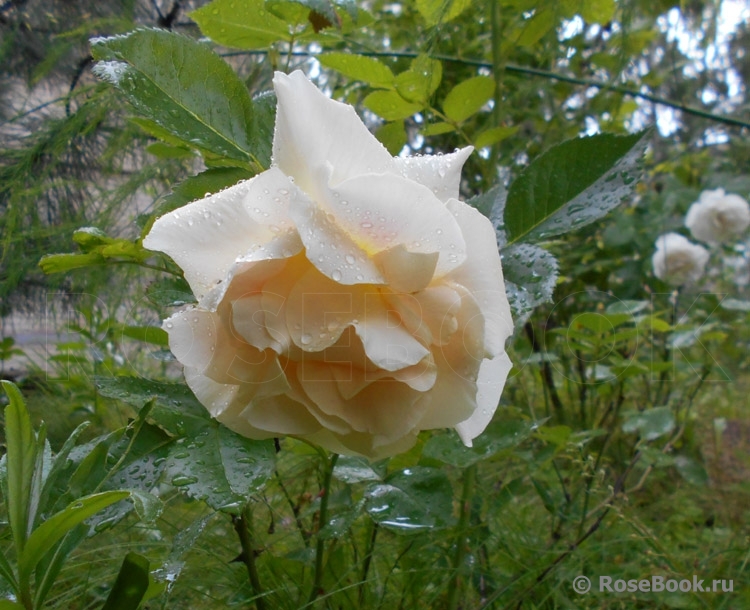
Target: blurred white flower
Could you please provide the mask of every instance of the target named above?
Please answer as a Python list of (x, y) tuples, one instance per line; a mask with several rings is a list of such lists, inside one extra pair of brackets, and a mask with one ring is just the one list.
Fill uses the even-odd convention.
[(685, 224), (690, 230), (695, 239), (714, 245), (726, 242), (746, 230), (750, 224), (750, 207), (745, 199), (735, 194), (726, 194), (723, 189), (702, 191), (698, 201), (692, 204), (685, 218)]
[(651, 259), (655, 276), (671, 285), (677, 286), (697, 281), (704, 273), (705, 266), (709, 258), (709, 252), (703, 247), (691, 242), (683, 236), (676, 233), (667, 233), (659, 237), (656, 241), (656, 251)]

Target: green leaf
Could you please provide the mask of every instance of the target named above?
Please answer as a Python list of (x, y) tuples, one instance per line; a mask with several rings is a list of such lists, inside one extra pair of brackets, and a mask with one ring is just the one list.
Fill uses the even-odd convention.
[(423, 54), (415, 58), (411, 63), (410, 69), (399, 74), (395, 80), (396, 89), (403, 99), (409, 102), (426, 105), (432, 95), (437, 89), (442, 79), (442, 65), (440, 61), (432, 59), (428, 56)]
[(558, 261), (552, 254), (537, 246), (529, 244), (514, 244), (501, 251), (502, 261), (506, 292), (513, 314), (515, 326), (518, 328), (524, 325), (536, 307), (546, 302), (551, 302), (558, 276)]
[(73, 234), (73, 241), (77, 243), (83, 252), (87, 253), (100, 248), (103, 246), (113, 243), (115, 239), (108, 236), (100, 229), (93, 227), (84, 227), (76, 230)]
[(452, 132), (456, 130), (455, 126), (449, 123), (445, 122), (436, 122), (438, 123), (433, 123), (423, 128), (421, 132), (424, 136), (440, 135)]
[(447, 116), (457, 122), (462, 122), (480, 110), (493, 96), (495, 84), (492, 78), (485, 76), (477, 76), (468, 79), (456, 85), (448, 94), (443, 103), (443, 110)]
[(369, 486), (365, 493), (365, 510), (375, 522), (392, 530), (397, 533), (406, 534), (421, 533), (429, 529), (449, 526), (453, 523), (452, 510), (452, 488), (446, 474), (438, 469), (417, 466), (412, 468), (398, 471), (388, 476), (383, 483)]
[(129, 497), (131, 492), (123, 491), (109, 491), (88, 496), (78, 499), (42, 523), (29, 537), (27, 543), (19, 557), (19, 576), (22, 581), (28, 578), (34, 568), (49, 550), (51, 550), (58, 541), (76, 526), (106, 507)]
[(105, 264), (106, 260), (102, 255), (96, 252), (84, 254), (74, 254), (70, 253), (45, 255), (39, 262), (39, 266), (45, 274), (63, 273), (75, 269), (92, 266)]
[(395, 76), (389, 67), (377, 59), (349, 53), (327, 53), (316, 56), (320, 63), (341, 73), (352, 79), (364, 82), (375, 88), (393, 89)]
[(246, 88), (231, 68), (205, 45), (186, 37), (163, 30), (141, 29), (124, 36), (94, 39), (92, 43), (92, 53), (99, 62), (93, 70), (96, 75), (119, 88), (141, 114), (180, 139), (200, 149), (233, 160), (246, 167), (255, 160), (252, 155), (251, 128), (253, 120), (253, 105)]
[(632, 321), (632, 316), (626, 313), (610, 314), (606, 314), (591, 312), (585, 312), (576, 315), (571, 322), (570, 327), (576, 329), (584, 328), (600, 335), (605, 334), (610, 334), (619, 326)]
[(398, 121), (412, 116), (423, 109), (424, 105), (407, 101), (395, 91), (375, 91), (367, 96), (363, 102), (366, 107), (373, 112), (388, 121)]
[(150, 302), (160, 307), (174, 307), (197, 302), (189, 286), (186, 281), (180, 278), (165, 278), (154, 282), (149, 285), (146, 290), (146, 295)]
[(173, 539), (172, 546), (169, 554), (161, 567), (153, 571), (152, 576), (157, 583), (161, 583), (165, 582), (171, 585), (180, 575), (185, 564), (183, 557), (185, 554), (192, 550), (196, 542), (208, 524), (218, 513), (210, 513), (200, 517), (176, 533)]
[(708, 475), (703, 465), (698, 461), (691, 457), (683, 455), (677, 455), (674, 460), (675, 467), (682, 478), (690, 484), (704, 487), (708, 485)]
[(538, 241), (582, 227), (604, 216), (631, 193), (640, 175), (640, 161), (647, 142), (646, 135), (642, 133), (625, 136), (604, 134), (570, 140), (550, 149), (532, 162), (510, 187), (504, 213), (504, 218), (510, 244), (520, 240)]
[(16, 552), (20, 554), (24, 550), (33, 525), (30, 518), (31, 494), (37, 455), (37, 439), (32, 427), (30, 418), (21, 393), (12, 382), (1, 380), (2, 386), (9, 399), (9, 404), (5, 409), (5, 432), (7, 451), (7, 495), (5, 499), (10, 527), (13, 535)]
[(152, 155), (164, 159), (182, 159), (192, 157), (194, 154), (187, 146), (173, 146), (159, 142), (155, 142), (146, 147), (146, 151)]
[(553, 29), (557, 20), (557, 16), (556, 11), (548, 7), (545, 7), (535, 13), (525, 24), (516, 42), (517, 45), (530, 47), (536, 45), (543, 36)]
[(580, 13), (582, 18), (589, 24), (594, 23), (605, 24), (609, 22), (613, 19), (617, 7), (614, 0), (587, 0), (580, 4)]
[(650, 441), (669, 433), (674, 429), (675, 425), (674, 415), (669, 407), (657, 407), (639, 412), (632, 412), (625, 416), (625, 420), (622, 425), (622, 430), (627, 433), (638, 432), (645, 440)]
[(482, 132), (477, 135), (474, 141), (474, 146), (479, 149), (498, 143), (518, 132), (519, 126), (502, 127), (495, 127)]
[(407, 137), (404, 125), (402, 121), (394, 121), (396, 122), (387, 123), (380, 127), (375, 134), (377, 138), (393, 156), (397, 156), (407, 143)]
[(450, 21), (459, 15), (471, 5), (472, 0), (416, 0), (417, 9), (424, 18), (428, 26), (432, 26)]
[(0, 600), (0, 610), (24, 610), (24, 606), (18, 603), (7, 600)]
[(272, 151), (277, 105), (277, 99), (274, 91), (267, 91), (253, 97), (253, 116), (251, 124), (250, 141), (250, 148), (263, 169), (271, 166)]
[(366, 481), (380, 481), (382, 477), (372, 466), (368, 460), (364, 458), (348, 456), (340, 456), (335, 465), (333, 472), (333, 477), (341, 481), (349, 484), (353, 484)]
[(139, 377), (95, 377), (94, 381), (101, 396), (117, 399), (137, 408), (141, 408), (152, 399), (157, 399), (149, 414), (159, 427), (174, 436), (194, 438), (211, 425), (216, 425), (205, 408), (197, 399), (186, 385), (179, 383), (162, 383)]
[(619, 300), (606, 307), (606, 313), (613, 314), (627, 313), (632, 316), (646, 309), (649, 305), (649, 301), (643, 300)]
[(149, 586), (149, 574), (150, 564), (146, 558), (136, 553), (130, 552), (125, 557), (112, 589), (104, 605), (101, 610), (137, 610), (140, 605)]
[(168, 346), (168, 336), (166, 332), (159, 327), (149, 326), (125, 326), (120, 330), (123, 336), (132, 338), (144, 342), (162, 346)]
[(268, 47), (279, 41), (289, 42), (291, 37), (288, 25), (265, 8), (263, 0), (243, 0), (239, 2), (232, 0), (214, 0), (214, 1), (188, 14), (199, 26), (203, 34), (218, 43), (228, 47), (243, 49), (259, 49)]
[(473, 447), (466, 447), (455, 432), (450, 432), (434, 435), (426, 443), (423, 452), (423, 457), (435, 460), (462, 469), (500, 454), (504, 454), (510, 451), (531, 436), (538, 424), (522, 420), (498, 419), (490, 423), (482, 435), (473, 440)]
[[(0, 548), (0, 575), (11, 587), (17, 596), (19, 592), (19, 588), (13, 571), (4, 553)], [(0, 610), (2, 610), (2, 606), (0, 606)]]
[(274, 445), (272, 440), (256, 441), (241, 436), (212, 421), (210, 426), (199, 434), (186, 440), (182, 439), (172, 448), (166, 462), (166, 475), (169, 482), (190, 497), (204, 501), (215, 510), (238, 514), (247, 502), (265, 483), (273, 474), (275, 455)]

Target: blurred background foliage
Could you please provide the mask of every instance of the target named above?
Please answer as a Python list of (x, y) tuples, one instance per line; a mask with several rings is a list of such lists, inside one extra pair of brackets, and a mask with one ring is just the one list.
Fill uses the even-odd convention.
[[(323, 90), (354, 105), (392, 154), (434, 154), (472, 143), (480, 151), (466, 165), (461, 189), (467, 199), (507, 185), (544, 150), (574, 136), (604, 132), (627, 134), (651, 125), (645, 174), (633, 198), (604, 220), (544, 244), (560, 261), (554, 297), (519, 327), (513, 353), (515, 372), (503, 398), (513, 442), (501, 431), (475, 475), (480, 485), (458, 539), (450, 528), (425, 537), (402, 537), (384, 529), (370, 570), (371, 590), (351, 592), (359, 576), (349, 567), (366, 552), (376, 526), (356, 520), (363, 491), (342, 477), (331, 510), (342, 518), (348, 541), (330, 552), (330, 607), (442, 608), (446, 575), (461, 575), (465, 607), (554, 608), (747, 608), (750, 580), (748, 576), (748, 360), (750, 299), (747, 244), (741, 242), (712, 258), (713, 272), (699, 289), (678, 295), (653, 277), (649, 264), (655, 238), (667, 230), (682, 230), (684, 212), (705, 188), (750, 195), (750, 117), (746, 84), (750, 74), (750, 9), (740, 0), (370, 0), (217, 0), (210, 5), (199, 0), (7, 0), (0, 5), (0, 361), (4, 375), (20, 380), (35, 419), (45, 418), (55, 451), (80, 421), (94, 422), (82, 439), (119, 428), (133, 416), (132, 405), (99, 392), (93, 377), (123, 374), (176, 377), (162, 339), (139, 330), (159, 323), (167, 303), (143, 298), (159, 271), (144, 269), (132, 246), (154, 210), (175, 207), (255, 172), (252, 161), (231, 160), (163, 132), (136, 112), (121, 93), (94, 77), (91, 38), (121, 34), (142, 26), (171, 30), (212, 46), (238, 74), (252, 97), (268, 92), (274, 70), (304, 69)], [(241, 566), (229, 562), (238, 551), (229, 522), (205, 517), (206, 508), (172, 490), (161, 495), (168, 507), (155, 527), (134, 520), (81, 546), (49, 601), (56, 608), (99, 608), (106, 598), (125, 547), (149, 555), (170, 585), (150, 602), (152, 608), (221, 607), (246, 604), (251, 595)], [(295, 482), (288, 489), (270, 484), (259, 505), (263, 544), (275, 551), (260, 567), (278, 605), (309, 577), (309, 541), (276, 523), (302, 522), (301, 533), (315, 528), (320, 474), (303, 447), (290, 442), (277, 469)], [(654, 573), (734, 579), (734, 594), (708, 597), (659, 595), (577, 596), (568, 584), (578, 573), (640, 579)], [(46, 253), (71, 251), (71, 236), (80, 227), (96, 227), (118, 243), (114, 263), (45, 276), (37, 264)], [(450, 442), (429, 439), (388, 465), (389, 474), (408, 467), (443, 468), (458, 497), (466, 460), (450, 452)], [(41, 363), (16, 328), (24, 314), (60, 341)], [(221, 22), (223, 14), (246, 10), (254, 27), (236, 31)], [(177, 533), (194, 523), (202, 544), (177, 540)]]

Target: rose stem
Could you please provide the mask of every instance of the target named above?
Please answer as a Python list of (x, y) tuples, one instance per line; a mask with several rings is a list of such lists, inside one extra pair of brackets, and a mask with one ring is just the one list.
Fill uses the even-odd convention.
[(379, 527), (377, 522), (373, 522), (368, 545), (363, 562), (362, 577), (361, 575), (358, 597), (359, 605), (360, 609), (364, 607), (366, 588), (366, 583), (372, 558), (374, 553), (374, 549)]
[(460, 589), (460, 571), (464, 562), (467, 544), (466, 537), (469, 524), (471, 509), (471, 502), (475, 485), (477, 465), (475, 464), (470, 466), (464, 471), (463, 484), (458, 527), (458, 533), (455, 544), (455, 552), (453, 560), (453, 576), (450, 582), (448, 592), (448, 602), (447, 606), (448, 610), (454, 610), (457, 608)]
[(311, 605), (319, 594), (321, 588), (323, 567), (323, 558), (325, 547), (325, 541), (319, 537), (320, 530), (328, 523), (327, 511), (330, 492), (330, 487), (333, 470), (339, 455), (333, 452), (327, 461), (323, 484), (321, 490), (321, 498), (315, 556), (314, 580), (307, 606)]
[(257, 610), (266, 610), (266, 606), (263, 596), (263, 590), (259, 578), (255, 561), (255, 552), (253, 548), (252, 537), (252, 514), (249, 502), (244, 508), (240, 517), (233, 516), (233, 524), (240, 540), (242, 551), (242, 558), (247, 568), (249, 578), (255, 598), (255, 603)]

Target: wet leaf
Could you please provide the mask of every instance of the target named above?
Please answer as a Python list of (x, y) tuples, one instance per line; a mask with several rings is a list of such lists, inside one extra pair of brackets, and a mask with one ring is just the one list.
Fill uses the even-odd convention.
[(144, 116), (181, 140), (199, 149), (233, 160), (243, 166), (249, 167), (254, 160), (251, 133), (253, 121), (253, 105), (246, 88), (228, 64), (206, 46), (192, 39), (163, 30), (140, 29), (126, 35), (92, 40), (91, 47), (95, 59), (99, 60), (93, 70), (96, 75), (120, 89), (133, 106)]
[(450, 526), (454, 521), (452, 514), (452, 489), (446, 474), (438, 469), (418, 466), (396, 472), (388, 476), (383, 483), (371, 485), (365, 492), (365, 510), (375, 522), (397, 533), (406, 534), (419, 533), (429, 529)]
[(537, 246), (529, 244), (517, 244), (504, 248), (501, 252), (506, 291), (513, 315), (514, 322), (517, 328), (522, 327), (531, 315), (536, 307), (546, 302), (551, 302), (558, 276), (558, 261), (552, 254)]
[(580, 228), (604, 216), (632, 193), (634, 187), (641, 174), (641, 158), (647, 144), (648, 131), (626, 136), (604, 134), (570, 140), (552, 148), (533, 161), (511, 185), (505, 207), (504, 217), (509, 243), (524, 241), (539, 241)]

